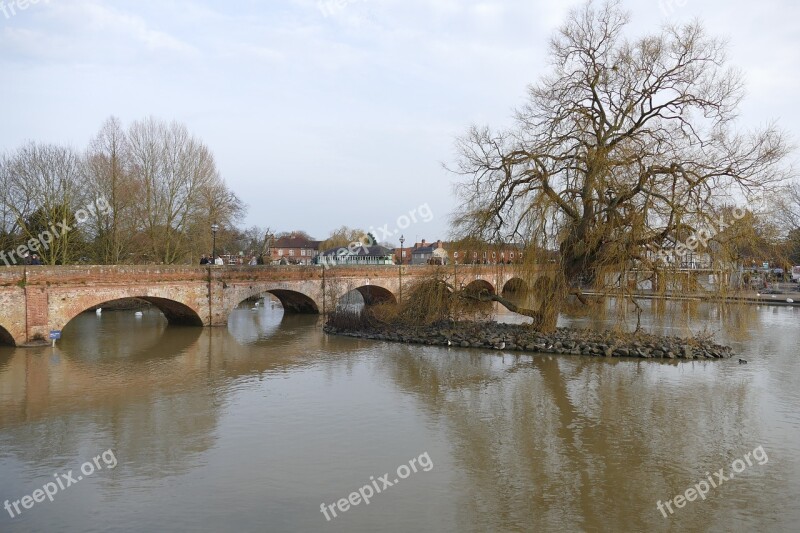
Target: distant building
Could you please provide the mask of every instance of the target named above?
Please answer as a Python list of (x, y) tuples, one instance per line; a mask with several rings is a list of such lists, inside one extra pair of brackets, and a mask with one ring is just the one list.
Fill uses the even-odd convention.
[(294, 234), (287, 236), (272, 240), (270, 244), (270, 261), (275, 262), (280, 262), (286, 264), (301, 264), (306, 265), (313, 264), (316, 258), (319, 254), (319, 249), (320, 241), (309, 239), (301, 235)]
[(415, 244), (411, 252), (411, 264), (417, 265), (422, 264), (448, 264), (448, 253), (444, 248), (444, 244), (440, 239), (434, 243), (427, 243), (424, 238), (421, 242)]
[(395, 264), (392, 249), (378, 245), (368, 246), (364, 245), (353, 249), (345, 247), (329, 249), (321, 253), (316, 259), (316, 263), (330, 266), (341, 265), (391, 265)]
[(523, 259), (523, 246), (515, 243), (502, 244), (494, 244), (471, 241), (472, 242), (454, 242), (447, 244), (450, 251), (451, 260), (459, 264), (502, 264), (521, 263)]
[(712, 248), (716, 248), (716, 243), (711, 243), (709, 248), (698, 247), (698, 250), (692, 250), (673, 238), (668, 238), (666, 246), (662, 248), (651, 246), (646, 248), (645, 255), (651, 263), (658, 264), (681, 269), (712, 269), (715, 263), (720, 262), (713, 259), (711, 252)]
[(395, 264), (411, 264), (411, 260), (413, 249), (414, 249), (412, 245), (392, 249), (392, 251), (394, 258)]

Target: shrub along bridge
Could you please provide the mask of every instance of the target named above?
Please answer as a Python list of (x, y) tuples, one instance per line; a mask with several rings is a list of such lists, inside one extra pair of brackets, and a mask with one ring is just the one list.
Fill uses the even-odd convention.
[(202, 326), (226, 326), (231, 311), (245, 300), (270, 293), (279, 299), (286, 313), (325, 313), (333, 311), (341, 298), (350, 291), (359, 291), (367, 305), (401, 299), (401, 286), (406, 289), (414, 279), (432, 274), (437, 268), (455, 276), (455, 286), (475, 284), (475, 288), (491, 291), (526, 288), (525, 282), (514, 276), (514, 265), (382, 266), (339, 266), (331, 268), (316, 266), (200, 267), (150, 265), (146, 266), (61, 266), (53, 267), (31, 266), (0, 269), (0, 344), (22, 345), (47, 339), (50, 330), (59, 330), (80, 313), (108, 302), (125, 298), (138, 298), (149, 302), (162, 311), (171, 324)]

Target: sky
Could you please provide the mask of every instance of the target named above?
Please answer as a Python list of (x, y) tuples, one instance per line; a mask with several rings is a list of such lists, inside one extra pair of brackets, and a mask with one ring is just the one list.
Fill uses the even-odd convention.
[[(449, 237), (449, 216), (458, 208), (451, 189), (458, 178), (444, 167), (455, 163), (455, 139), (473, 125), (510, 126), (513, 109), (523, 103), (527, 86), (547, 72), (549, 38), (580, 0), (226, 0), (147, 0), (125, 1), (69, 0), (0, 0), (0, 152), (13, 150), (28, 141), (62, 143), (83, 150), (108, 116), (120, 117), (124, 125), (149, 116), (182, 122), (213, 151), (222, 177), (249, 208), (243, 225), (268, 227), (275, 231), (304, 230), (320, 240), (341, 225), (376, 231), (379, 240), (397, 243), (401, 233), (408, 242)], [(630, 37), (656, 32), (663, 25), (702, 20), (711, 34), (728, 38), (731, 64), (741, 68), (747, 81), (747, 96), (740, 109), (740, 128), (753, 128), (776, 121), (797, 141), (800, 110), (796, 105), (800, 85), (800, 3), (795, 0), (623, 0), (623, 6), (631, 13)]]

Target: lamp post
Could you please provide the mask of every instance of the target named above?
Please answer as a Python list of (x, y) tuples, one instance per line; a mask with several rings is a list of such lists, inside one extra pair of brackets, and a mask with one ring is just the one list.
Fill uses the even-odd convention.
[(401, 245), (400, 263), (399, 270), (399, 300), (402, 301), (402, 269), (404, 256), (404, 252), (403, 245), (405, 241), (404, 237), (401, 233), (401, 236), (399, 240)]
[(219, 225), (216, 223), (211, 224), (212, 238), (212, 264), (216, 264), (216, 234), (219, 229)]

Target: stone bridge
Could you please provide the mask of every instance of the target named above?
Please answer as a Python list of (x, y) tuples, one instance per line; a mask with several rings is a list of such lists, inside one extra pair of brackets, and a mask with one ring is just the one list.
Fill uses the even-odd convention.
[(331, 268), (316, 266), (201, 267), (150, 265), (146, 266), (33, 266), (0, 268), (0, 344), (23, 345), (47, 339), (50, 330), (60, 330), (80, 313), (111, 301), (127, 298), (138, 298), (148, 301), (161, 310), (171, 324), (202, 326), (225, 326), (232, 310), (245, 300), (270, 293), (280, 300), (286, 313), (326, 313), (332, 311), (344, 295), (356, 289), (363, 297), (366, 305), (402, 298), (401, 286), (407, 290), (409, 283), (438, 269), (444, 270), (458, 286), (470, 284), (493, 291), (518, 290), (525, 283), (519, 278), (514, 278), (514, 265), (386, 266), (339, 266)]

